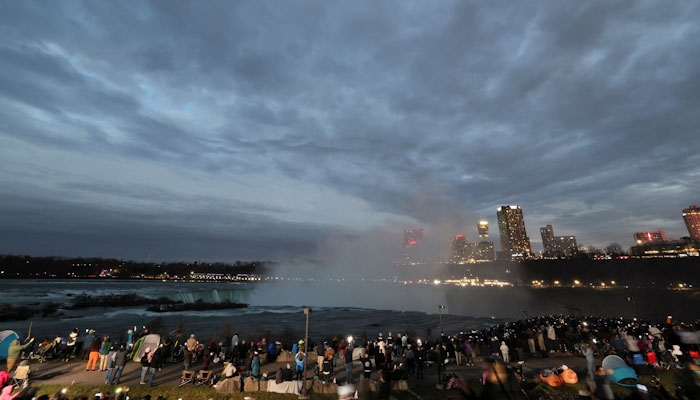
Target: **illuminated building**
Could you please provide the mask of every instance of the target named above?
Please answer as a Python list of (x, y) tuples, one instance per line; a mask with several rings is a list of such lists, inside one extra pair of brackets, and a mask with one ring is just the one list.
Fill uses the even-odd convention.
[(554, 251), (554, 236), (553, 229), (552, 225), (548, 225), (545, 227), (541, 227), (540, 230), (544, 251), (544, 257), (551, 257), (551, 255)]
[(451, 254), (450, 261), (454, 263), (461, 264), (468, 262), (472, 252), (471, 250), (472, 244), (467, 242), (467, 241), (463, 234), (458, 234), (450, 239), (450, 248)]
[(488, 238), (489, 230), (489, 226), (488, 221), (484, 220), (480, 220), (477, 225), (478, 233), (480, 237), (482, 240), (486, 240)]
[(495, 253), (494, 246), (493, 242), (487, 241), (481, 241), (475, 245), (475, 254), (474, 258), (476, 262), (480, 262), (491, 261), (495, 260)]
[(417, 230), (409, 229), (404, 231), (404, 247), (407, 247), (417, 245), (424, 237), (424, 230), (422, 229)]
[(700, 208), (696, 205), (692, 205), (688, 208), (683, 210), (683, 217), (690, 236), (694, 241), (700, 241)]
[(632, 257), (653, 258), (674, 258), (692, 256), (699, 256), (700, 242), (686, 237), (679, 240), (654, 241), (640, 244), (631, 248), (630, 253)]
[(575, 236), (571, 235), (567, 236), (554, 236), (552, 224), (545, 227), (540, 228), (544, 250), (543, 256), (546, 258), (570, 258), (575, 257), (578, 253), (578, 247), (576, 241)]
[(477, 225), (479, 236), (483, 239), (475, 244), (467, 241), (463, 234), (458, 234), (450, 239), (450, 261), (458, 264), (482, 262), (486, 262), (495, 260), (495, 252), (493, 242), (484, 240), (488, 235), (488, 221), (480, 221)]
[(404, 247), (402, 258), (398, 265), (414, 265), (423, 264), (424, 262), (421, 256), (419, 246), (424, 237), (424, 229), (404, 229), (403, 247)]
[(634, 235), (635, 243), (638, 245), (652, 242), (656, 242), (667, 241), (668, 239), (663, 229), (660, 227), (658, 231), (642, 232), (635, 232)]
[(511, 258), (529, 258), (531, 255), (531, 247), (529, 238), (527, 237), (522, 209), (516, 205), (507, 205), (498, 207), (497, 214), (500, 237), (501, 251), (510, 254)]
[(487, 241), (489, 233), (489, 224), (487, 220), (479, 220), (477, 224), (477, 228), (478, 234), (481, 240), (480, 242), (474, 244), (473, 253), (473, 257), (476, 262), (492, 261), (495, 260), (495, 251), (493, 242)]

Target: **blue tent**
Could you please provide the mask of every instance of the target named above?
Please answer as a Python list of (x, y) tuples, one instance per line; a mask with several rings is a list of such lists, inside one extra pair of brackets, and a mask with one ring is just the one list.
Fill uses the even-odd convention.
[(16, 332), (10, 330), (0, 331), (0, 359), (6, 359), (8, 354), (9, 347), (12, 341), (19, 338)]
[(609, 355), (603, 359), (602, 364), (603, 368), (607, 371), (612, 370), (612, 374), (608, 374), (608, 379), (619, 385), (634, 388), (638, 383), (638, 378), (634, 369), (627, 365), (623, 359), (615, 355)]

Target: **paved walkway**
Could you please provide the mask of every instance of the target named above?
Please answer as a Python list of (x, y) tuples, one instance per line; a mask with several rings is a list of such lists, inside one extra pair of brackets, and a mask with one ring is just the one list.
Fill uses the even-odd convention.
[[(31, 363), (32, 373), (31, 383), (35, 384), (92, 385), (104, 385), (106, 372), (85, 370), (86, 362), (72, 361), (68, 363), (62, 363), (58, 361), (50, 361), (43, 364)], [(586, 365), (585, 358), (574, 356), (558, 355), (547, 358), (527, 360), (522, 367), (525, 373), (538, 372), (542, 369), (555, 367), (564, 364), (577, 371), (581, 377), (585, 375)], [(169, 364), (156, 374), (154, 381), (154, 386), (161, 385), (175, 386), (179, 384), (183, 367), (181, 363)], [(447, 366), (447, 373), (456, 373), (467, 379), (481, 377), (482, 363), (477, 363), (473, 366), (457, 366), (452, 363)], [(139, 385), (141, 367), (139, 363), (128, 362), (122, 375), (121, 383), (132, 386)], [(274, 377), (275, 372), (280, 368), (285, 368), (287, 363), (269, 363), (261, 366), (261, 373), (267, 372), (269, 377)], [(425, 379), (420, 384), (428, 384), (437, 383), (437, 372), (435, 367), (425, 369)], [(335, 376), (340, 383), (345, 380), (345, 369), (343, 364), (339, 364), (335, 370)], [(356, 380), (361, 373), (360, 364), (356, 360), (353, 370), (353, 376)], [(307, 377), (311, 377), (316, 366), (315, 361), (307, 364)], [(220, 375), (223, 368), (223, 364), (213, 364), (212, 369), (216, 375)], [(378, 378), (376, 370), (371, 378)], [(410, 377), (409, 382), (415, 381), (415, 377)], [(597, 363), (603, 361), (598, 358)]]

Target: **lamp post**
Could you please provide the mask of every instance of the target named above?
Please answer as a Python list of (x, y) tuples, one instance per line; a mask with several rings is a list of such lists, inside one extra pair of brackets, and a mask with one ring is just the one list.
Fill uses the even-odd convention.
[(442, 314), (441, 314), (443, 309), (445, 309), (445, 307), (444, 305), (440, 305), (438, 306), (439, 314), (439, 322), (440, 332), (443, 333), (442, 318)]
[(306, 387), (306, 376), (307, 362), (309, 351), (309, 321), (311, 313), (311, 309), (307, 307), (304, 308), (304, 313), (306, 316), (305, 341), (304, 344), (304, 354), (305, 352), (303, 371), (302, 383), (302, 387), (298, 397), (300, 399), (309, 399), (310, 397), (308, 394)]

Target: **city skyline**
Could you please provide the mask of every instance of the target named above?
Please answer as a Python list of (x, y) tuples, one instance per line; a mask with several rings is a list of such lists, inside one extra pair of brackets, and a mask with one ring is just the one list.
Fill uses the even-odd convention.
[[(645, 243), (677, 240), (686, 237), (698, 241), (700, 236), (700, 208), (696, 205), (690, 205), (682, 210), (681, 215), (686, 226), (687, 231), (680, 233), (677, 237), (667, 236), (665, 230), (662, 226), (655, 230), (630, 233), (633, 237), (632, 244), (627, 247), (625, 243), (613, 242), (607, 244), (617, 244), (627, 248)], [(576, 243), (575, 235), (555, 236), (553, 232), (553, 224), (549, 223), (544, 227), (539, 228), (542, 240), (540, 242), (533, 240), (526, 234), (527, 226), (522, 208), (518, 204), (513, 205), (501, 206), (497, 208), (496, 220), (498, 220), (501, 209), (511, 208), (517, 211), (518, 224), (522, 224), (523, 228), (523, 235), (528, 242), (541, 244), (541, 251), (547, 252), (547, 239), (551, 240), (556, 239), (565, 243), (556, 244), (551, 243), (548, 245), (556, 247), (563, 245), (566, 247), (576, 248), (587, 247), (597, 247), (595, 245)], [(458, 231), (457, 235), (461, 236), (466, 234), (465, 240), (470, 238), (484, 240), (488, 238), (489, 226), (489, 219), (483, 217), (478, 219), (476, 230), (477, 234), (474, 238), (468, 231)], [(532, 252), (537, 252), (536, 250), (531, 247)], [(501, 252), (508, 250), (501, 248)], [(499, 230), (499, 241), (501, 233)]]
[(68, 0), (57, 2), (0, 2), (0, 200), (0, 253), (155, 259), (301, 259), (336, 253), (340, 242), (354, 249), (387, 242), (386, 233), (421, 226), (432, 239), (467, 230), (471, 236), (481, 218), (492, 226), (490, 240), (497, 243), (495, 205), (518, 204), (524, 211), (534, 253), (543, 247), (536, 230), (550, 224), (584, 244), (601, 248), (615, 241), (626, 248), (635, 244), (633, 234), (664, 228), (670, 237), (687, 236), (681, 211), (700, 201), (700, 145), (698, 141), (700, 86), (700, 3), (539, 2), (525, 7), (517, 3), (388, 1), (380, 3), (227, 1), (201, 3), (97, 3)]

